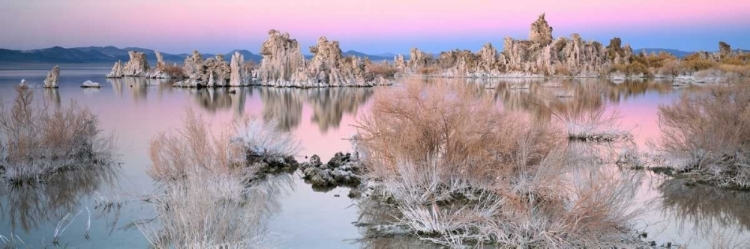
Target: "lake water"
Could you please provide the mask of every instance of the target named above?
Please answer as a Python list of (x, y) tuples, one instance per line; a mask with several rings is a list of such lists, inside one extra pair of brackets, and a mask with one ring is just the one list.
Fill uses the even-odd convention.
[[(155, 80), (129, 79), (107, 80), (103, 75), (109, 72), (109, 65), (61, 65), (60, 89), (33, 89), (35, 98), (54, 106), (68, 106), (72, 101), (89, 108), (99, 116), (101, 129), (116, 136), (119, 167), (116, 172), (94, 172), (92, 176), (74, 177), (20, 189), (0, 185), (0, 236), (16, 235), (32, 248), (51, 246), (56, 227), (67, 214), (73, 221), (60, 237), (60, 245), (75, 248), (146, 248), (149, 244), (133, 222), (154, 217), (153, 207), (141, 200), (156, 187), (146, 171), (150, 166), (149, 143), (158, 133), (180, 128), (186, 109), (192, 109), (210, 122), (213, 129), (220, 129), (237, 116), (254, 116), (267, 121), (274, 120), (283, 130), (293, 133), (301, 142), (303, 149), (297, 157), (299, 161), (316, 153), (325, 161), (337, 152), (351, 150), (347, 138), (357, 131), (352, 126), (360, 115), (367, 113), (373, 94), (388, 87), (368, 88), (295, 89), (254, 87), (242, 88), (235, 94), (228, 94), (225, 89), (174, 89)], [(264, 199), (270, 211), (263, 225), (275, 248), (393, 248), (434, 247), (411, 238), (368, 239), (364, 230), (353, 225), (366, 210), (357, 206), (357, 202), (346, 197), (348, 189), (338, 188), (325, 192), (315, 192), (297, 173), (276, 175), (266, 180), (268, 197)], [(631, 130), (640, 149), (645, 150), (649, 142), (658, 139), (657, 106), (673, 102), (681, 93), (701, 90), (690, 88), (674, 89), (670, 83), (644, 82), (613, 83), (596, 80), (573, 80), (482, 82), (459, 80), (430, 80), (437, 84), (482, 84), (508, 109), (526, 111), (542, 119), (551, 115), (548, 110), (556, 108), (587, 109), (603, 105), (620, 113), (620, 126)], [(648, 233), (648, 240), (654, 240), (660, 245), (667, 242), (685, 244), (690, 248), (704, 248), (717, 243), (717, 238), (724, 237), (740, 240), (750, 238), (750, 211), (746, 208), (750, 202), (750, 194), (704, 187), (688, 187), (678, 181), (668, 181), (664, 177), (642, 171), (645, 177), (635, 202), (646, 211), (635, 223), (635, 227)], [(6, 107), (11, 105), (15, 95), (14, 87), (23, 79), (40, 87), (49, 68), (17, 66), (0, 70), (0, 99)], [(120, 209), (103, 211), (97, 205), (102, 196), (123, 201)], [(102, 89), (83, 89), (79, 87), (86, 79), (102, 83)], [(91, 211), (91, 227), (88, 240), (85, 233)]]

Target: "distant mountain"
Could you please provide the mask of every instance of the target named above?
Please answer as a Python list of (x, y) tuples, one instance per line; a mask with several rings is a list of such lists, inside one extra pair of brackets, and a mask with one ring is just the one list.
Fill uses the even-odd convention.
[(368, 57), (371, 61), (375, 62), (379, 62), (385, 60), (393, 60), (394, 58), (395, 57), (391, 56), (371, 55), (352, 50), (348, 50), (350, 51), (343, 52), (344, 56), (354, 56), (362, 58)]
[(644, 48), (640, 49), (634, 49), (633, 52), (635, 53), (639, 53), (644, 50), (649, 54), (653, 53), (666, 52), (671, 54), (678, 58), (683, 58), (688, 55), (694, 53), (694, 52), (683, 51), (674, 49), (654, 48)]
[[(113, 63), (117, 61), (125, 61), (129, 60), (128, 52), (132, 51), (145, 52), (149, 61), (156, 61), (154, 50), (134, 47), (123, 48), (119, 48), (111, 46), (103, 47), (87, 47), (65, 48), (57, 47), (24, 51), (3, 49), (0, 49), (0, 62), (29, 63), (93, 63), (97, 62), (102, 63)], [(193, 53), (172, 54), (166, 53), (162, 53), (164, 60), (168, 62), (176, 62), (181, 63), (188, 56)], [(245, 60), (259, 62), (263, 57), (246, 50), (236, 50), (243, 54)], [(225, 60), (229, 61), (234, 50), (224, 54)], [(203, 58), (215, 57), (215, 54), (202, 54)]]

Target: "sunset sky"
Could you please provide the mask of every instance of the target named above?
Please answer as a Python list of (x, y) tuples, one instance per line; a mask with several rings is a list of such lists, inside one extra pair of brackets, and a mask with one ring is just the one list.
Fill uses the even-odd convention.
[(305, 50), (321, 35), (339, 41), (343, 50), (355, 50), (368, 53), (407, 53), (412, 46), (431, 52), (436, 52), (458, 48), (476, 50), (488, 41), (501, 48), (504, 36), (527, 39), (529, 26), (541, 13), (545, 12), (555, 37), (579, 33), (585, 40), (597, 40), (607, 44), (610, 38), (617, 36), (635, 48), (671, 48), (689, 51), (700, 50), (717, 50), (719, 40), (725, 41), (737, 48), (750, 49), (750, 0), (577, 0), (571, 1), (527, 0), (517, 1), (477, 0), (446, 1), (434, 0), (271, 0), (158, 0), (77, 0), (59, 1), (37, 0), (0, 0), (0, 21), (3, 33), (0, 39), (0, 48), (17, 49), (32, 49), (60, 46), (66, 47), (91, 46), (144, 47), (171, 53), (182, 53), (197, 49), (203, 52), (216, 53), (242, 48), (257, 53), (270, 28), (288, 32), (300, 42)]

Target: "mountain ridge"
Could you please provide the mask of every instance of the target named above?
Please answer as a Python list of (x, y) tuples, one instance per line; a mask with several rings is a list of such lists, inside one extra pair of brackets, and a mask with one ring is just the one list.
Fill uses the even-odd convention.
[[(129, 61), (128, 51), (132, 51), (145, 52), (149, 61), (156, 61), (155, 50), (136, 47), (119, 48), (112, 46), (96, 46), (65, 48), (58, 46), (54, 46), (49, 48), (36, 49), (32, 50), (13, 50), (0, 48), (0, 62), (28, 63), (113, 63), (117, 61)], [(261, 55), (253, 53), (247, 50), (233, 50), (223, 55), (227, 61), (235, 51), (239, 51), (243, 55), (246, 60), (258, 62), (262, 59)], [(180, 63), (191, 54), (185, 53), (177, 54), (161, 53), (165, 61), (171, 63)], [(215, 57), (215, 54), (205, 53), (200, 54), (205, 58)]]
[[(120, 48), (113, 46), (95, 46), (66, 48), (58, 46), (52, 46), (54, 47), (29, 50), (13, 50), (0, 48), (0, 62), (27, 63), (111, 63), (118, 61), (129, 61), (128, 51), (145, 52), (149, 61), (155, 61), (156, 59), (154, 50), (145, 48), (135, 47), (130, 47)], [(366, 57), (375, 62), (386, 60), (393, 60), (394, 53), (368, 54), (353, 50), (348, 50), (342, 54), (348, 56)], [(662, 51), (667, 52), (679, 58), (683, 58), (688, 55), (695, 52), (675, 49), (663, 48), (640, 48), (633, 51), (635, 52), (658, 53)], [(228, 60), (235, 51), (239, 51), (244, 56), (245, 60), (259, 62), (262, 60), (262, 55), (251, 52), (247, 50), (233, 50), (222, 55)], [(181, 63), (187, 57), (192, 53), (181, 53), (177, 54), (167, 53), (161, 53), (165, 61), (171, 63)], [(215, 54), (207, 53), (200, 53), (205, 58), (215, 57)], [(305, 54), (305, 58), (310, 59), (313, 55)], [(409, 55), (405, 54), (405, 58), (408, 59)], [(439, 54), (435, 54), (432, 56), (439, 56)], [(742, 51), (749, 52), (747, 49)]]

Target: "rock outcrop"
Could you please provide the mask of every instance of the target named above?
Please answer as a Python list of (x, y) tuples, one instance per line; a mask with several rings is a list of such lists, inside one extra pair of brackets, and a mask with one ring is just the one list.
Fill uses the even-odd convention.
[(163, 57), (159, 51), (154, 51), (157, 59), (157, 63), (156, 68), (158, 70), (163, 70), (166, 65), (163, 59)]
[(349, 153), (345, 154), (338, 152), (328, 163), (324, 164), (321, 161), (319, 156), (313, 155), (308, 162), (302, 163), (299, 167), (303, 173), (305, 181), (312, 184), (313, 188), (319, 190), (329, 190), (339, 186), (345, 186), (354, 187), (359, 186), (364, 168), (356, 153), (353, 155)]
[(110, 73), (105, 76), (108, 78), (121, 78), (124, 76), (121, 61), (119, 61), (115, 63)]
[(276, 30), (270, 30), (268, 39), (262, 44), (260, 52), (263, 57), (258, 73), (258, 80), (261, 85), (282, 86), (292, 86), (293, 75), (304, 66), (305, 61), (298, 43), (295, 39), (291, 39), (288, 33), (282, 33)]
[(209, 58), (203, 61), (202, 57), (198, 51), (194, 51), (193, 55), (186, 58), (183, 70), (188, 78), (187, 80), (175, 83), (174, 86), (179, 87), (223, 87), (227, 86), (230, 78), (231, 68), (228, 62), (225, 61), (223, 55), (218, 55), (214, 58)]
[(129, 51), (129, 60), (124, 66), (122, 70), (124, 77), (145, 77), (149, 76), (149, 66), (144, 52)]
[(45, 80), (44, 81), (44, 87), (47, 88), (58, 88), (58, 83), (60, 70), (58, 66), (56, 65), (49, 71)]
[(535, 22), (531, 24), (531, 28), (529, 34), (529, 41), (538, 44), (542, 46), (547, 46), (552, 42), (553, 38), (552, 34), (553, 28), (549, 26), (545, 18), (545, 14), (541, 14)]
[(354, 57), (344, 57), (337, 41), (329, 41), (325, 36), (318, 39), (317, 45), (310, 47), (310, 51), (313, 55), (312, 59), (306, 62), (303, 57), (297, 41), (290, 38), (288, 33), (283, 34), (272, 29), (269, 33), (269, 39), (261, 46), (261, 53), (264, 57), (258, 73), (258, 84), (271, 86), (308, 88), (313, 87), (368, 86), (391, 84), (387, 79), (367, 72), (364, 60)]
[[(632, 55), (632, 50), (629, 46), (621, 47), (619, 38), (607, 48), (597, 41), (585, 42), (578, 34), (574, 34), (569, 38), (560, 37), (555, 40), (552, 35), (552, 28), (547, 22), (543, 13), (531, 26), (529, 33), (529, 40), (516, 40), (509, 37), (505, 37), (503, 49), (500, 53), (489, 43), (476, 53), (458, 50), (441, 53), (439, 57), (435, 58), (415, 48), (411, 50), (411, 57), (403, 71), (406, 74), (416, 74), (441, 77), (483, 78), (524, 77), (544, 77), (548, 75), (587, 77), (596, 77), (604, 70), (615, 64), (629, 62)], [(397, 59), (397, 68), (399, 64)]]
[(101, 86), (101, 84), (96, 82), (93, 82), (89, 80), (86, 80), (81, 86), (81, 88), (100, 88)]
[(248, 85), (251, 80), (251, 76), (244, 66), (244, 56), (240, 53), (236, 51), (233, 55), (231, 59), (230, 66), (230, 73), (229, 86), (241, 86)]

